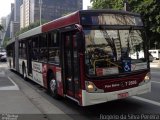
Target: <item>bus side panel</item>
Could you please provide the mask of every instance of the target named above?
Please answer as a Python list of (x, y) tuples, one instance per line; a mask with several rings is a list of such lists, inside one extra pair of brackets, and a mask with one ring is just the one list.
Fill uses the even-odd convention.
[(35, 82), (46, 88), (49, 86), (47, 86), (49, 81), (47, 79), (47, 75), (48, 69), (51, 69), (52, 70), (54, 75), (55, 75), (55, 78), (57, 82), (58, 92), (59, 95), (63, 96), (63, 86), (61, 74), (61, 68), (59, 67), (53, 66), (49, 66), (46, 64), (36, 62), (32, 62), (32, 66), (33, 80)]
[(42, 67), (43, 69), (42, 65), (44, 64), (37, 62), (32, 62), (32, 69), (33, 77), (33, 81), (37, 83), (42, 86), (44, 86), (43, 77), (42, 70), (43, 72)]
[(47, 64), (43, 64), (42, 66), (43, 66), (42, 70), (43, 82), (45, 88), (47, 89), (48, 88), (48, 84), (46, 83), (48, 83), (47, 78), (47, 72), (48, 68)]

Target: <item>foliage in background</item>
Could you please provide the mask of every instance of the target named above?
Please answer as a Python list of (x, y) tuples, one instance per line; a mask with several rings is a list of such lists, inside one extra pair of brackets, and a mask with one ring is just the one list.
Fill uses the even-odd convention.
[(157, 43), (158, 48), (160, 48), (160, 0), (91, 0), (93, 8), (96, 9), (112, 9), (123, 10), (124, 8), (124, 2), (128, 3), (127, 4), (127, 7), (129, 11), (134, 12), (140, 13), (143, 19), (144, 23), (146, 27), (146, 31), (148, 36), (148, 38), (150, 42), (150, 48), (154, 48), (156, 41)]
[(123, 0), (90, 0), (92, 3), (92, 7), (95, 9), (122, 9), (123, 7)]

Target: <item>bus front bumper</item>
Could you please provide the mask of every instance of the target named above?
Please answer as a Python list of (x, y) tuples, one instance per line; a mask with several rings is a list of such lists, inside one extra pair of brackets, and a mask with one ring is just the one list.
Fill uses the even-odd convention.
[[(149, 83), (140, 86), (128, 89), (117, 91), (105, 93), (89, 93), (85, 90), (82, 90), (82, 106), (94, 105), (95, 104), (103, 103), (114, 100), (121, 99), (127, 97), (135, 95), (143, 94), (151, 91), (151, 82), (147, 82)], [(119, 95), (124, 94), (127, 93), (127, 95), (122, 97), (122, 98), (119, 97)]]

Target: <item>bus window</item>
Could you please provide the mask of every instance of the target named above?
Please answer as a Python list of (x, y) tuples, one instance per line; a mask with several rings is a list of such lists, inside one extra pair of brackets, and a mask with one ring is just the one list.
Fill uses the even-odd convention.
[(38, 37), (34, 37), (33, 40), (33, 55), (32, 59), (38, 61), (39, 57), (39, 41)]
[(46, 62), (47, 62), (48, 54), (47, 41), (47, 35), (45, 34), (43, 34), (39, 36), (39, 50), (40, 48), (39, 55), (40, 53), (39, 61)]
[(49, 47), (48, 61), (51, 63), (60, 64), (60, 57), (59, 59), (60, 55), (59, 52), (60, 54), (59, 48), (58, 33), (54, 31), (53, 31), (49, 33), (48, 36), (48, 49)]
[(19, 57), (22, 58), (26, 58), (26, 43), (22, 41), (19, 43)]

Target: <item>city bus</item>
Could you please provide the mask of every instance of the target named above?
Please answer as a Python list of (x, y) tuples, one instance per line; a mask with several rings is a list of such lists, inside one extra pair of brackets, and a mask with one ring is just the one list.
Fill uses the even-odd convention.
[[(62, 97), (66, 97), (76, 102), (81, 106), (85, 106), (97, 104), (119, 99), (126, 98), (130, 96), (137, 95), (150, 92), (151, 88), (150, 76), (150, 72), (147, 42), (145, 33), (143, 23), (139, 14), (124, 11), (106, 10), (81, 10), (54, 20), (21, 34), (8, 43), (7, 48), (8, 60), (8, 64), (10, 68), (15, 70), (20, 73), (24, 77), (32, 80), (47, 89), (53, 97), (57, 99)], [(138, 54), (140, 51), (144, 51), (144, 57), (140, 58)], [(136, 53), (136, 58), (131, 56)]]

